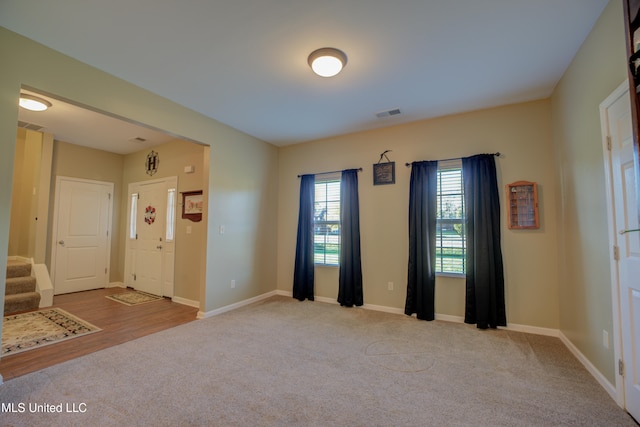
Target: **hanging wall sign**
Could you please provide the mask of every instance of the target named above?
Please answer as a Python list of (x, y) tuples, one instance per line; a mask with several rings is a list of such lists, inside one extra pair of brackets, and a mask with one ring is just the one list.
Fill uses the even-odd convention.
[(145, 210), (145, 222), (150, 225), (154, 223), (155, 221), (156, 214), (156, 210), (155, 208), (151, 206), (147, 206)]
[(158, 153), (152, 150), (147, 156), (145, 164), (146, 169), (146, 173), (151, 176), (152, 176), (157, 172), (159, 163), (159, 157)]
[[(373, 184), (376, 185), (395, 184), (395, 162), (390, 161), (386, 154), (388, 152), (392, 150), (385, 150), (381, 155), (378, 163), (373, 165)], [(387, 162), (381, 163), (383, 157), (386, 158)]]

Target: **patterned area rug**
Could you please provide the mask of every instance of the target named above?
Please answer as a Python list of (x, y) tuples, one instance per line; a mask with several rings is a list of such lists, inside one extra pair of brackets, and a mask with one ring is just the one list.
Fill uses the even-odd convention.
[(59, 308), (51, 308), (42, 310), (4, 317), (2, 329), (2, 357), (41, 347), (95, 332), (102, 330), (101, 329)]
[(163, 297), (150, 294), (139, 291), (130, 291), (132, 292), (127, 292), (106, 296), (106, 298), (119, 302), (128, 306), (131, 306), (146, 303), (163, 299)]

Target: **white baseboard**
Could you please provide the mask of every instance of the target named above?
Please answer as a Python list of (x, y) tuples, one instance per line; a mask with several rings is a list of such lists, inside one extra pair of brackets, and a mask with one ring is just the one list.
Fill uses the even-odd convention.
[[(544, 328), (532, 326), (515, 324), (510, 324), (506, 327), (501, 329), (549, 336), (558, 337), (559, 335), (559, 331), (555, 329)], [(394, 314), (399, 314), (404, 315), (404, 309), (400, 308), (385, 306), (368, 304), (364, 304), (361, 308)], [(436, 320), (446, 321), (456, 323), (464, 323), (464, 317), (452, 315), (435, 313)], [(336, 300), (332, 298), (315, 296), (314, 299), (319, 302), (334, 304), (338, 304)], [(292, 292), (290, 291), (276, 290), (277, 295), (292, 297)]]
[(559, 337), (560, 339), (574, 356), (580, 361), (587, 370), (605, 390), (615, 402), (618, 402), (617, 391), (615, 385), (612, 385), (602, 374), (580, 351), (562, 332), (559, 332)]
[(122, 288), (126, 288), (126, 285), (122, 282), (111, 282), (107, 284), (106, 288), (115, 288), (117, 287)]
[(374, 311), (384, 312), (393, 314), (397, 314), (404, 315), (404, 309), (385, 306), (376, 305), (368, 304), (364, 304), (361, 308), (368, 309)]
[(17, 261), (27, 263), (32, 263), (32, 259), (27, 257), (17, 256), (9, 256), (8, 255), (7, 260)]
[(435, 319), (438, 320), (456, 323), (464, 323), (464, 317), (452, 315), (435, 313)]
[(545, 328), (533, 326), (516, 324), (511, 323), (506, 327), (501, 327), (499, 328), (511, 331), (528, 333), (533, 334), (554, 337), (558, 338), (560, 335), (560, 331), (557, 329)]
[[(508, 326), (500, 329), (510, 331), (534, 334), (559, 338), (561, 341), (605, 390), (611, 396), (613, 400), (617, 402), (617, 396), (616, 387), (609, 382), (602, 374), (575, 346), (560, 330), (519, 324), (508, 324)], [(209, 315), (214, 315), (222, 312), (229, 311), (247, 304), (276, 295), (292, 297), (292, 291), (277, 290), (258, 297), (215, 310)], [(396, 314), (404, 314), (404, 310), (399, 308), (375, 305), (364, 304), (361, 308)], [(436, 314), (436, 320), (446, 321), (458, 323), (464, 323), (464, 318), (460, 316), (441, 314)], [(333, 298), (315, 296), (315, 301), (332, 304), (337, 304), (337, 301)], [(200, 319), (200, 312), (198, 316)]]
[(174, 302), (196, 308), (199, 308), (199, 301), (191, 300), (184, 298), (175, 296), (171, 298), (173, 302)]
[(199, 311), (197, 315), (197, 319), (203, 319), (211, 317), (245, 306), (271, 297), (277, 295), (277, 291), (272, 291), (267, 293), (226, 306), (213, 310), (206, 312)]

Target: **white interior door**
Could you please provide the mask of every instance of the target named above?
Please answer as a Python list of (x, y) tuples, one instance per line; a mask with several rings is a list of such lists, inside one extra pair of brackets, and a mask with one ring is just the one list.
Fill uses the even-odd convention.
[(611, 103), (607, 110), (607, 123), (610, 141), (611, 177), (613, 192), (614, 227), (616, 236), (615, 257), (617, 261), (621, 328), (622, 336), (623, 378), (626, 410), (636, 419), (640, 421), (640, 235), (637, 209), (630, 99), (627, 91)]
[(106, 287), (108, 280), (108, 273), (110, 240), (109, 233), (111, 220), (113, 183), (79, 180), (71, 178), (58, 177), (56, 191), (55, 223), (52, 247), (52, 275), (54, 279), (54, 294), (60, 294)]
[(174, 239), (177, 177), (162, 180), (158, 180), (131, 184), (129, 190), (129, 236), (127, 249), (125, 270), (128, 278), (126, 284), (134, 289), (152, 294), (173, 297), (173, 271), (175, 243)]

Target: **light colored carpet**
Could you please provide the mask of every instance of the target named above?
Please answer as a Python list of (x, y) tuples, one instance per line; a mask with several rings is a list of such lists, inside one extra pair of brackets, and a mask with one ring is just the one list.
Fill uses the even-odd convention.
[[(11, 380), (0, 386), (0, 402), (26, 405), (25, 413), (3, 413), (1, 423), (6, 425), (89, 426), (475, 426), (635, 426), (631, 418), (621, 410), (557, 338), (504, 331), (481, 331), (472, 326), (442, 322), (423, 322), (410, 317), (275, 296), (267, 300), (208, 319), (196, 321)], [(87, 410), (82, 413), (29, 413), (28, 404), (62, 404)]]
[(101, 329), (59, 308), (52, 308), (20, 314), (12, 315), (4, 317), (2, 329), (2, 357), (7, 356), (74, 338), (102, 330)]
[(142, 292), (138, 291), (130, 291), (106, 296), (106, 298), (123, 304), (128, 306), (132, 306), (146, 303), (156, 301), (163, 299), (163, 297)]

